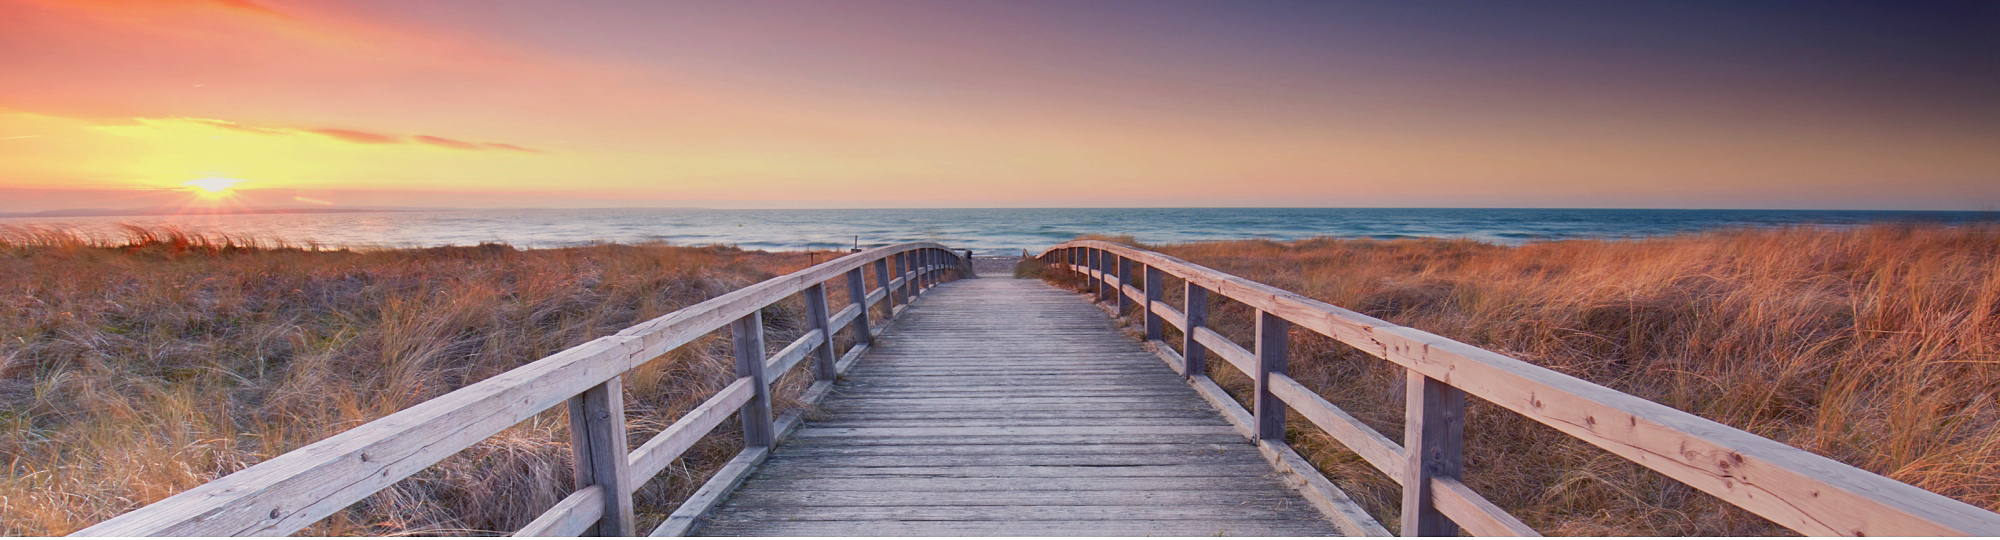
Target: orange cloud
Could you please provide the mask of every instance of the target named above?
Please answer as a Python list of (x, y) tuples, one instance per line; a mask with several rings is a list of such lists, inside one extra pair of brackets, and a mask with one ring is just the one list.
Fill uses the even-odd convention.
[(476, 150), (481, 149), (479, 145), (467, 142), (427, 135), (416, 135), (411, 138), (417, 142), (443, 147), (449, 148), (469, 150)]
[(247, 125), (228, 121), (211, 119), (197, 118), (186, 118), (186, 120), (221, 128), (251, 133), (274, 135), (281, 135), (288, 134), (284, 131), (270, 128)]
[(532, 153), (546, 153), (542, 150), (532, 149), (510, 144), (493, 142), (485, 142), (481, 145), (490, 148)]
[(335, 138), (341, 140), (361, 144), (391, 144), (403, 142), (400, 138), (394, 136), (361, 131), (331, 128), (317, 128), (305, 130), (310, 132)]

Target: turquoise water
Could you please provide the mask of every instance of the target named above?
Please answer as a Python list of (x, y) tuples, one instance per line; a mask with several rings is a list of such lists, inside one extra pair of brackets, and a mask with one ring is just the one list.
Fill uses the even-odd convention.
[(1132, 236), (1150, 244), (1245, 238), (1292, 239), (1324, 236), (1382, 238), (1423, 237), (1464, 238), (1503, 244), (1590, 237), (1629, 238), (1733, 227), (1762, 227), (1807, 224), (1842, 226), (1887, 222), (1963, 223), (2000, 221), (2000, 212), (1959, 212), (1780, 210), (1485, 209), (1122, 208), (1094, 209), (707, 210), (703, 209), (475, 210), (363, 213), (0, 219), (0, 226), (47, 225), (74, 228), (89, 234), (117, 237), (119, 224), (164, 225), (266, 239), (349, 247), (409, 247), (501, 242), (523, 247), (548, 247), (603, 242), (666, 242), (679, 245), (719, 244), (766, 250), (831, 249), (859, 244), (865, 246), (914, 241), (933, 241), (987, 253), (1039, 249), (1089, 233)]

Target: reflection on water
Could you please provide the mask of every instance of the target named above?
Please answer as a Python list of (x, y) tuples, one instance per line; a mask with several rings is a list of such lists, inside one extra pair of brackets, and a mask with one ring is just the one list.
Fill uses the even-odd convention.
[(1587, 237), (1639, 237), (1717, 228), (1804, 224), (1849, 225), (1880, 222), (2000, 222), (2000, 212), (1946, 212), (1775, 210), (1476, 209), (1174, 209), (946, 209), (804, 210), (602, 209), (568, 210), (466, 210), (409, 212), (0, 219), (0, 226), (54, 225), (108, 238), (122, 237), (118, 224), (167, 225), (195, 231), (343, 247), (410, 247), (501, 242), (523, 247), (551, 247), (602, 242), (664, 242), (680, 245), (735, 245), (748, 249), (835, 249), (859, 244), (865, 246), (914, 241), (931, 241), (988, 252), (1036, 250), (1085, 234), (1129, 235), (1149, 244), (1244, 238), (1294, 239), (1320, 236), (1390, 238), (1413, 237), (1467, 238), (1502, 244)]

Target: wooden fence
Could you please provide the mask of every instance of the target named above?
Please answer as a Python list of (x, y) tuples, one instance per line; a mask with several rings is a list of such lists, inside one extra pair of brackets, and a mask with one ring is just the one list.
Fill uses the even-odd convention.
[[(801, 422), (797, 413), (773, 420), (769, 392), (771, 381), (810, 356), (816, 382), (804, 394), (804, 402), (815, 402), (829, 391), (833, 378), (869, 347), (874, 326), (868, 319), (869, 307), (888, 299), (891, 319), (914, 297), (946, 277), (946, 270), (966, 271), (966, 259), (934, 243), (911, 243), (866, 250), (732, 292), (569, 349), (330, 437), (75, 533), (80, 536), (208, 536), (291, 534), (509, 427), (566, 402), (570, 423), (577, 489), (515, 535), (519, 536), (634, 535), (632, 493), (735, 412), (742, 420), (745, 448), (654, 531), (653, 535), (680, 536), (766, 457), (771, 447)], [(629, 454), (620, 375), (724, 326), (730, 329), (739, 378)], [(803, 296), (811, 330), (767, 359), (760, 310), (794, 295)], [(844, 276), (850, 305), (830, 314), (824, 283)], [(853, 323), (855, 342), (837, 361), (832, 335)], [(877, 288), (865, 287), (871, 268)]]
[[(1083, 273), (1098, 301), (1114, 303), (1119, 314), (1134, 305), (1142, 315), (1145, 335), (1213, 402), (1247, 416), (1243, 421), (1274, 461), (1309, 468), (1283, 442), (1288, 407), (1403, 485), (1401, 531), (1410, 536), (1455, 535), (1460, 527), (1476, 535), (1531, 536), (1537, 533), (1460, 482), (1466, 395), (1470, 394), (1602, 448), (1806, 535), (2000, 536), (2000, 515), (1731, 427), (1496, 353), (1388, 322), (1162, 254), (1104, 241), (1075, 241), (1053, 247), (1037, 256), (1054, 268)], [(1401, 445), (1365, 425), (1286, 374), (1288, 334), (1295, 327), (1326, 336), (1408, 369), (1406, 427)], [(1211, 293), (1256, 309), (1254, 350), (1247, 350), (1206, 325)], [(1253, 410), (1246, 413), (1207, 378), (1206, 360), (1212, 353), (1255, 380)], [(1185, 304), (1179, 309), (1161, 302), (1163, 273), (1183, 279)], [(1181, 355), (1161, 341), (1164, 323), (1182, 331)], [(1343, 494), (1326, 487), (1305, 493), (1316, 502)], [(1135, 273), (1142, 275), (1143, 287), (1133, 286)]]

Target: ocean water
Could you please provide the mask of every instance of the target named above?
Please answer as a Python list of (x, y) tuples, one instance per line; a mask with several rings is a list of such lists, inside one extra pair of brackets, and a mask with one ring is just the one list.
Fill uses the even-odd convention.
[(726, 245), (765, 250), (832, 249), (916, 241), (932, 241), (986, 253), (1034, 251), (1086, 234), (1129, 235), (1148, 244), (1255, 238), (1286, 240), (1315, 237), (1376, 238), (1432, 237), (1463, 238), (1502, 244), (1581, 238), (1635, 238), (1723, 228), (1804, 225), (1848, 226), (1889, 222), (1949, 223), (2000, 222), (2000, 212), (1765, 210), (1290, 208), (1120, 208), (1116, 209), (900, 209), (776, 210), (626, 209), (450, 210), (445, 211), (0, 219), (0, 226), (56, 226), (106, 238), (122, 238), (120, 225), (169, 226), (262, 239), (340, 247), (416, 247), (500, 242), (522, 247), (558, 247), (603, 242), (664, 242), (677, 245)]

